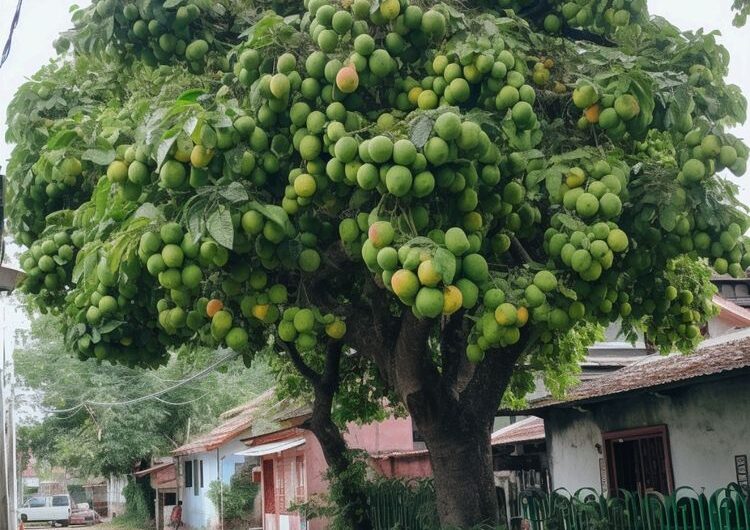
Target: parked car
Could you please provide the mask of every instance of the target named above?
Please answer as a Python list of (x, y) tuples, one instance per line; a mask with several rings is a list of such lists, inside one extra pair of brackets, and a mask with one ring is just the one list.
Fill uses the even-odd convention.
[(91, 509), (88, 503), (76, 504), (71, 513), (70, 522), (71, 525), (93, 525), (101, 522), (100, 516), (95, 510)]
[(70, 496), (66, 494), (42, 496), (44, 495), (35, 495), (28, 499), (19, 509), (20, 518), (24, 522), (53, 522), (67, 527), (70, 523), (72, 502)]

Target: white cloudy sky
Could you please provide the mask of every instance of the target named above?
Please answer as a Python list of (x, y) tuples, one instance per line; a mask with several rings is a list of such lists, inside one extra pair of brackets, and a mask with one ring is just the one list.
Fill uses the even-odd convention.
[[(25, 0), (9, 58), (0, 71), (0, 168), (4, 167), (11, 147), (4, 143), (5, 127), (5, 107), (19, 85), (52, 57), (54, 53), (52, 42), (60, 32), (70, 26), (69, 8), (74, 4), (85, 5), (89, 0)], [(750, 39), (750, 25), (742, 30), (731, 26), (730, 6), (732, 0), (717, 0), (710, 2), (702, 0), (649, 0), (649, 7), (652, 14), (664, 17), (683, 29), (694, 30), (701, 28), (720, 31), (722, 35), (719, 40), (730, 50), (731, 58), (729, 81), (740, 86), (745, 94), (750, 95), (750, 55), (747, 50)], [(0, 0), (0, 48), (6, 40), (16, 0)], [(750, 141), (750, 125), (746, 124), (734, 133)], [(744, 202), (750, 205), (750, 187), (741, 182)]]

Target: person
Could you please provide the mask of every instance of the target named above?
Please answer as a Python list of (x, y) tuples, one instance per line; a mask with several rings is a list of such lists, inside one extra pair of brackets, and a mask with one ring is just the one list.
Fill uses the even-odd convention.
[(173, 509), (170, 516), (170, 526), (175, 529), (179, 529), (182, 524), (182, 501), (178, 501), (178, 503)]

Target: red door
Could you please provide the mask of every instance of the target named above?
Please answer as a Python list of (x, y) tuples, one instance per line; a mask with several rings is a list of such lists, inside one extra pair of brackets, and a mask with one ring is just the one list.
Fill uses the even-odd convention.
[(272, 514), (276, 513), (275, 504), (275, 494), (274, 469), (273, 460), (269, 459), (263, 461), (263, 484), (264, 506), (264, 514)]

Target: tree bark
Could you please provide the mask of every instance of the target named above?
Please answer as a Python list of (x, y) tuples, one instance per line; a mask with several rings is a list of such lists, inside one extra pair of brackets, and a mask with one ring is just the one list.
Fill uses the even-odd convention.
[(475, 426), (468, 428), (461, 426), (461, 418), (452, 418), (445, 416), (446, 421), (454, 420), (455, 428), (451, 429), (446, 425), (442, 425), (435, 431), (426, 430), (425, 438), (430, 454), (434, 480), (438, 513), (441, 523), (445, 526), (460, 528), (467, 528), (480, 524), (496, 524), (499, 519), (499, 510), (494, 482), (490, 436), (491, 425)]
[[(372, 358), (388, 385), (395, 390), (409, 411), (429, 450), (436, 490), (438, 514), (442, 525), (463, 528), (484, 524), (494, 525), (499, 522), (499, 509), (494, 483), (490, 437), (495, 415), (517, 362), (525, 348), (526, 336), (515, 346), (487, 352), (487, 358), (477, 365), (471, 364), (465, 354), (467, 336), (471, 324), (460, 312), (440, 322), (416, 319), (410, 312), (405, 312), (397, 324), (386, 313), (377, 311), (373, 306), (369, 324), (395, 334), (395, 341), (376, 341), (377, 333), (356, 333), (362, 338), (355, 346), (359, 352)], [(430, 336), (438, 331), (440, 361), (436, 362), (434, 347), (438, 342)]]
[(312, 416), (302, 426), (313, 433), (321, 446), (325, 460), (332, 472), (332, 480), (340, 481), (335, 490), (342, 493), (342, 498), (333, 500), (341, 510), (339, 517), (353, 530), (372, 530), (372, 525), (369, 516), (367, 495), (362, 482), (354, 475), (349, 472), (352, 467), (353, 459), (341, 431), (332, 419), (333, 400), (340, 384), (340, 364), (342, 353), (342, 345), (331, 342), (326, 350), (326, 359), (323, 373), (318, 373), (307, 364), (294, 346), (281, 343), (295, 366), (313, 387), (314, 396)]

